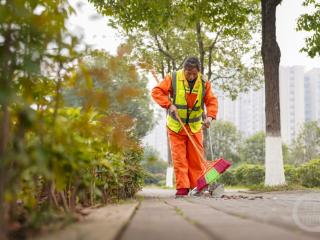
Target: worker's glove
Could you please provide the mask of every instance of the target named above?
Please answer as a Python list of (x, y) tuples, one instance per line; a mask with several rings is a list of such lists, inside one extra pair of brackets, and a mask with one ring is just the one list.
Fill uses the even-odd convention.
[(173, 104), (171, 104), (169, 108), (169, 112), (172, 114), (174, 114), (177, 118), (178, 114), (178, 110), (177, 107)]
[(207, 128), (211, 127), (210, 126), (210, 124), (213, 119), (212, 117), (206, 117), (203, 123), (203, 126)]

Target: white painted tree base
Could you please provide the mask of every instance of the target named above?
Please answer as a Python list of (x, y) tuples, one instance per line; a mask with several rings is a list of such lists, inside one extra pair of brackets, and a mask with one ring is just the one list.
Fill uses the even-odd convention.
[(276, 137), (266, 136), (266, 140), (265, 161), (265, 185), (268, 186), (273, 186), (282, 185), (286, 184), (285, 179), (283, 163), (282, 146), (282, 142), (281, 137)]
[(173, 167), (168, 167), (166, 173), (166, 187), (173, 187)]

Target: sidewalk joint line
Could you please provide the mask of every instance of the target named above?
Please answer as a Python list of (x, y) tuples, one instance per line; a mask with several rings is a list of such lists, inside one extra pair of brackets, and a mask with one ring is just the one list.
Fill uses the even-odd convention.
[(134, 217), (140, 206), (142, 201), (138, 201), (138, 204), (136, 206), (128, 219), (121, 228), (116, 235), (114, 239), (115, 240), (122, 240), (120, 239), (124, 236), (123, 235), (127, 229), (131, 222), (131, 221)]
[(192, 219), (185, 214), (182, 209), (178, 207), (171, 204), (165, 200), (164, 199), (164, 203), (173, 208), (174, 208), (175, 212), (185, 220), (196, 227), (197, 228), (206, 235), (210, 239), (219, 240), (223, 240), (221, 237), (216, 235), (209, 230), (203, 225), (197, 221), (193, 219)]

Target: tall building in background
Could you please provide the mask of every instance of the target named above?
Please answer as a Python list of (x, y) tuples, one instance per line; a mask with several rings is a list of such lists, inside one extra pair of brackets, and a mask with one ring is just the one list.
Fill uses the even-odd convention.
[(305, 121), (307, 122), (312, 121), (316, 121), (320, 122), (320, 68), (316, 68), (307, 72), (304, 77), (304, 88), (305, 116)]
[(238, 102), (232, 100), (223, 93), (218, 91), (216, 91), (216, 94), (218, 98), (218, 112), (217, 119), (230, 122), (236, 125), (236, 124), (238, 121), (239, 114), (238, 113)]
[(241, 93), (236, 100), (232, 100), (224, 95), (220, 94), (218, 95), (219, 101), (219, 110), (217, 119), (219, 120), (228, 121), (234, 124), (245, 136), (249, 136), (261, 131), (265, 131), (265, 115), (264, 111), (265, 107), (264, 88), (257, 91), (251, 90), (245, 93)]
[(304, 106), (304, 66), (294, 66), (292, 67), (280, 67), (280, 99), (281, 121), (281, 132), (282, 138), (284, 143), (290, 144), (295, 137), (299, 132), (304, 122), (305, 109)]
[[(310, 96), (309, 102), (313, 102), (313, 105), (309, 105), (308, 115), (312, 114), (313, 119), (320, 115), (320, 104), (319, 99), (320, 93), (318, 85), (319, 73), (320, 70), (313, 70), (308, 73), (310, 83), (304, 82), (304, 66), (294, 66), (292, 67), (280, 67), (280, 90), (281, 132), (283, 141), (288, 144), (293, 140), (298, 133), (305, 120), (305, 95), (304, 91), (305, 85), (309, 84), (313, 92)], [(241, 93), (235, 101), (233, 101), (222, 94), (220, 94), (219, 101), (219, 110), (218, 119), (232, 122), (245, 136), (249, 136), (259, 131), (265, 131), (265, 89), (263, 88), (257, 91), (250, 90), (246, 93)], [(319, 111), (317, 113), (314, 109), (318, 107)], [(319, 104), (316, 106), (316, 97)]]
[(260, 131), (265, 131), (265, 97), (264, 88), (256, 91), (250, 89), (247, 93), (243, 93), (239, 95), (238, 101), (239, 111), (238, 109), (239, 114), (239, 118), (238, 129), (246, 135), (244, 136), (249, 136), (254, 134)]

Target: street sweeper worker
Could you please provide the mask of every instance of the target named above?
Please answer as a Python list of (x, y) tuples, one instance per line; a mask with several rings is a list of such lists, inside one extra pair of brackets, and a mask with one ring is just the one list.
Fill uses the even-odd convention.
[[(176, 196), (181, 196), (188, 195), (189, 190), (197, 186), (197, 179), (205, 172), (205, 166), (195, 148), (182, 127), (177, 118), (178, 115), (191, 135), (201, 152), (203, 155), (203, 134), (202, 130), (204, 126), (208, 128), (212, 120), (216, 119), (218, 108), (218, 103), (217, 98), (212, 91), (210, 82), (205, 80), (204, 76), (200, 72), (200, 63), (197, 57), (190, 57), (185, 60), (183, 68), (167, 75), (157, 86), (152, 89), (152, 97), (160, 106), (168, 110), (167, 119), (167, 125), (175, 176), (176, 178)], [(204, 108), (206, 108), (206, 115), (204, 114)]]

